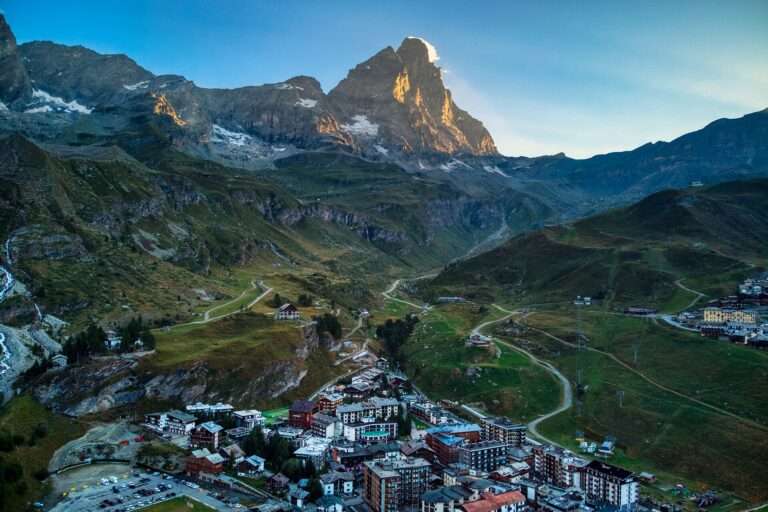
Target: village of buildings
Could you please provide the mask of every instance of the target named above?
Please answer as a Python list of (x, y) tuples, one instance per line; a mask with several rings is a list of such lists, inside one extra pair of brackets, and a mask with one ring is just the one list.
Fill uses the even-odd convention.
[[(435, 403), (422, 394), (400, 373), (390, 369), (385, 359), (374, 359), (351, 376), (324, 388), (309, 399), (295, 400), (284, 415), (273, 417), (254, 409), (238, 409), (227, 403), (190, 403), (181, 409), (153, 412), (136, 419), (149, 441), (173, 444), (187, 453), (180, 468), (164, 477), (219, 497), (224, 490), (252, 497), (251, 511), (280, 511), (285, 510), (390, 512), (404, 510), (431, 512), (521, 512), (525, 511), (570, 512), (652, 510), (642, 503), (640, 481), (653, 479), (653, 475), (637, 474), (610, 463), (616, 440), (609, 437), (600, 444), (583, 441), (580, 454), (527, 437), (527, 427), (503, 417), (490, 417), (451, 402)], [(257, 453), (247, 453), (245, 440), (258, 430), (266, 441), (276, 436), (286, 441), (295, 460), (315, 470), (314, 477), (322, 486), (321, 496), (311, 497), (310, 478), (290, 479)], [(141, 506), (121, 508), (118, 501), (104, 500), (102, 510), (138, 510)], [(240, 500), (222, 502), (218, 508), (241, 507)], [(405, 422), (409, 425), (409, 433), (400, 431)], [(74, 493), (65, 500), (77, 500)]]
[(768, 323), (763, 319), (768, 319), (768, 272), (757, 277), (747, 279), (739, 286), (736, 294), (709, 301), (704, 307), (685, 311), (665, 320), (682, 329), (699, 332), (702, 336), (725, 340), (763, 349), (768, 348)]

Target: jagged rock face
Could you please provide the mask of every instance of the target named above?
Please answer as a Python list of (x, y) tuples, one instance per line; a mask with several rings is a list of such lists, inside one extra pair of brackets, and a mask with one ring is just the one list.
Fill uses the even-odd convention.
[(351, 137), (340, 129), (338, 121), (318, 81), (312, 77), (300, 76), (281, 83), (234, 89), (198, 89), (213, 122), (231, 130), (242, 131), (268, 141), (289, 142), (305, 147), (316, 147), (328, 144), (352, 146), (353, 142)]
[(372, 145), (377, 142), (380, 147), (392, 146), (405, 153), (427, 153), (491, 155), (497, 153), (493, 139), (481, 123), (456, 106), (442, 79), (440, 70), (434, 63), (426, 42), (416, 38), (406, 38), (398, 49), (386, 48), (367, 61), (354, 68), (328, 96), (342, 114), (344, 122), (343, 128)]
[(0, 103), (0, 111), (10, 107), (15, 103), (28, 97), (31, 93), (30, 81), (18, 51), (15, 37), (6, 21), (4, 16), (0, 13)]
[(119, 101), (129, 90), (124, 87), (133, 87), (142, 82), (152, 79), (154, 75), (125, 55), (103, 55), (81, 46), (68, 46), (47, 42), (31, 42), (19, 46), (19, 53), (23, 58), (27, 72), (37, 88), (56, 96), (69, 100), (77, 99), (90, 105)]
[[(407, 37), (396, 51), (388, 47), (358, 66), (327, 96), (316, 79), (302, 75), (279, 83), (228, 89), (207, 89), (177, 75), (155, 75), (124, 55), (103, 55), (81, 46), (70, 46), (38, 41), (16, 46), (15, 38), (4, 18), (0, 18), (0, 100), (12, 111), (24, 113), (36, 122), (29, 124), (13, 117), (14, 121), (50, 137), (58, 117), (39, 115), (53, 113), (73, 123), (71, 137), (77, 138), (84, 129), (99, 137), (121, 131), (133, 120), (162, 116), (158, 129), (170, 137), (177, 148), (193, 155), (239, 165), (244, 161), (268, 162), (299, 150), (342, 149), (381, 159), (399, 159), (411, 155), (498, 154), (492, 139), (481, 123), (456, 106), (424, 41)], [(89, 120), (77, 125), (78, 116), (89, 115)]]

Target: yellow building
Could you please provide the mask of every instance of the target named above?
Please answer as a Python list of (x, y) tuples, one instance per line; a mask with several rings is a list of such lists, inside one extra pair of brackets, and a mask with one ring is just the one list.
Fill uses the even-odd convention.
[(731, 309), (712, 307), (708, 307), (704, 309), (703, 320), (706, 323), (715, 323), (720, 324), (728, 322), (735, 322), (749, 324), (753, 324), (757, 323), (758, 319), (756, 312), (751, 310)]

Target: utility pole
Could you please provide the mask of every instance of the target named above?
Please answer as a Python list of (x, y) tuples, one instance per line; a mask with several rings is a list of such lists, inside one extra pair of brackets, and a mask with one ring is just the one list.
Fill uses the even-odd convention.
[(618, 392), (617, 390), (617, 396), (620, 408), (623, 408), (623, 404), (624, 392), (623, 390), (619, 390)]

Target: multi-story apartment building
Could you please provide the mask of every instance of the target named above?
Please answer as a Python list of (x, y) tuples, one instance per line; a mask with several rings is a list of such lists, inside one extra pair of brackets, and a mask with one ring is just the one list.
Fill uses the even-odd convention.
[(156, 431), (161, 432), (165, 432), (173, 436), (184, 436), (189, 435), (194, 428), (197, 420), (195, 416), (177, 410), (173, 410), (168, 412), (154, 413), (146, 414), (144, 418), (144, 424)]
[(397, 423), (393, 422), (369, 420), (360, 422), (343, 425), (343, 435), (346, 440), (353, 442), (360, 442), (364, 444), (370, 444), (387, 442), (397, 439), (398, 432)]
[(207, 448), (214, 452), (218, 450), (220, 445), (222, 428), (221, 426), (213, 422), (206, 422), (194, 428), (191, 433), (190, 446), (194, 448)]
[(232, 413), (237, 425), (251, 430), (257, 427), (262, 427), (265, 423), (265, 419), (260, 410), (239, 410)]
[(584, 470), (584, 487), (588, 501), (597, 504), (606, 504), (620, 508), (629, 508), (638, 502), (638, 483), (633, 472), (596, 460), (589, 463)]
[(434, 451), (435, 455), (440, 463), (446, 466), (455, 463), (459, 461), (459, 447), (468, 441), (462, 437), (456, 436), (444, 433), (435, 433), (433, 434), (428, 434), (427, 441), (428, 446)]
[(503, 442), (509, 447), (519, 447), (525, 444), (527, 435), (527, 428), (524, 424), (515, 423), (506, 418), (500, 417), (489, 417), (481, 420), (482, 436), (482, 440), (495, 440)]
[(165, 427), (165, 431), (174, 436), (188, 436), (194, 428), (196, 423), (196, 417), (181, 411), (173, 410), (166, 414)]
[(430, 464), (424, 459), (415, 458), (390, 461), (368, 461), (364, 463), (363, 480), (363, 499), (374, 512), (395, 512), (409, 506), (417, 506), (420, 502), (420, 497), (426, 492), (430, 470)]
[(333, 439), (341, 436), (343, 433), (341, 421), (336, 417), (320, 412), (313, 415), (311, 431), (314, 435), (328, 439)]
[(576, 456), (571, 452), (558, 447), (547, 445), (533, 447), (534, 461), (534, 474), (546, 483), (560, 487), (567, 488), (572, 487), (583, 488), (582, 476), (584, 468), (587, 464), (586, 460)]
[(458, 462), (458, 447), (465, 442), (474, 443), (481, 441), (481, 429), (478, 425), (470, 423), (463, 423), (461, 424), (455, 424), (438, 426), (427, 429), (426, 443), (436, 454), (438, 459), (442, 464), (446, 465)]
[(748, 324), (754, 324), (758, 322), (758, 316), (756, 312), (752, 310), (714, 307), (705, 307), (703, 313), (703, 322), (709, 324), (723, 324), (729, 322)]
[(493, 440), (491, 441), (483, 441), (475, 443), (465, 443), (458, 447), (458, 461), (469, 469), (470, 474), (480, 474), (489, 473), (495, 470), (506, 461), (507, 448), (506, 444), (500, 441)]
[(342, 405), (336, 407), (336, 414), (343, 423), (357, 423), (368, 419), (387, 420), (400, 416), (400, 401), (393, 399), (375, 397), (368, 401)]
[(307, 400), (295, 400), (289, 409), (289, 418), (288, 422), (291, 426), (303, 429), (307, 429), (311, 428), (312, 416), (317, 410), (315, 403)]
[(326, 413), (331, 415), (336, 413), (336, 409), (343, 404), (344, 396), (340, 393), (323, 393), (318, 398), (316, 402), (317, 407), (320, 412)]

